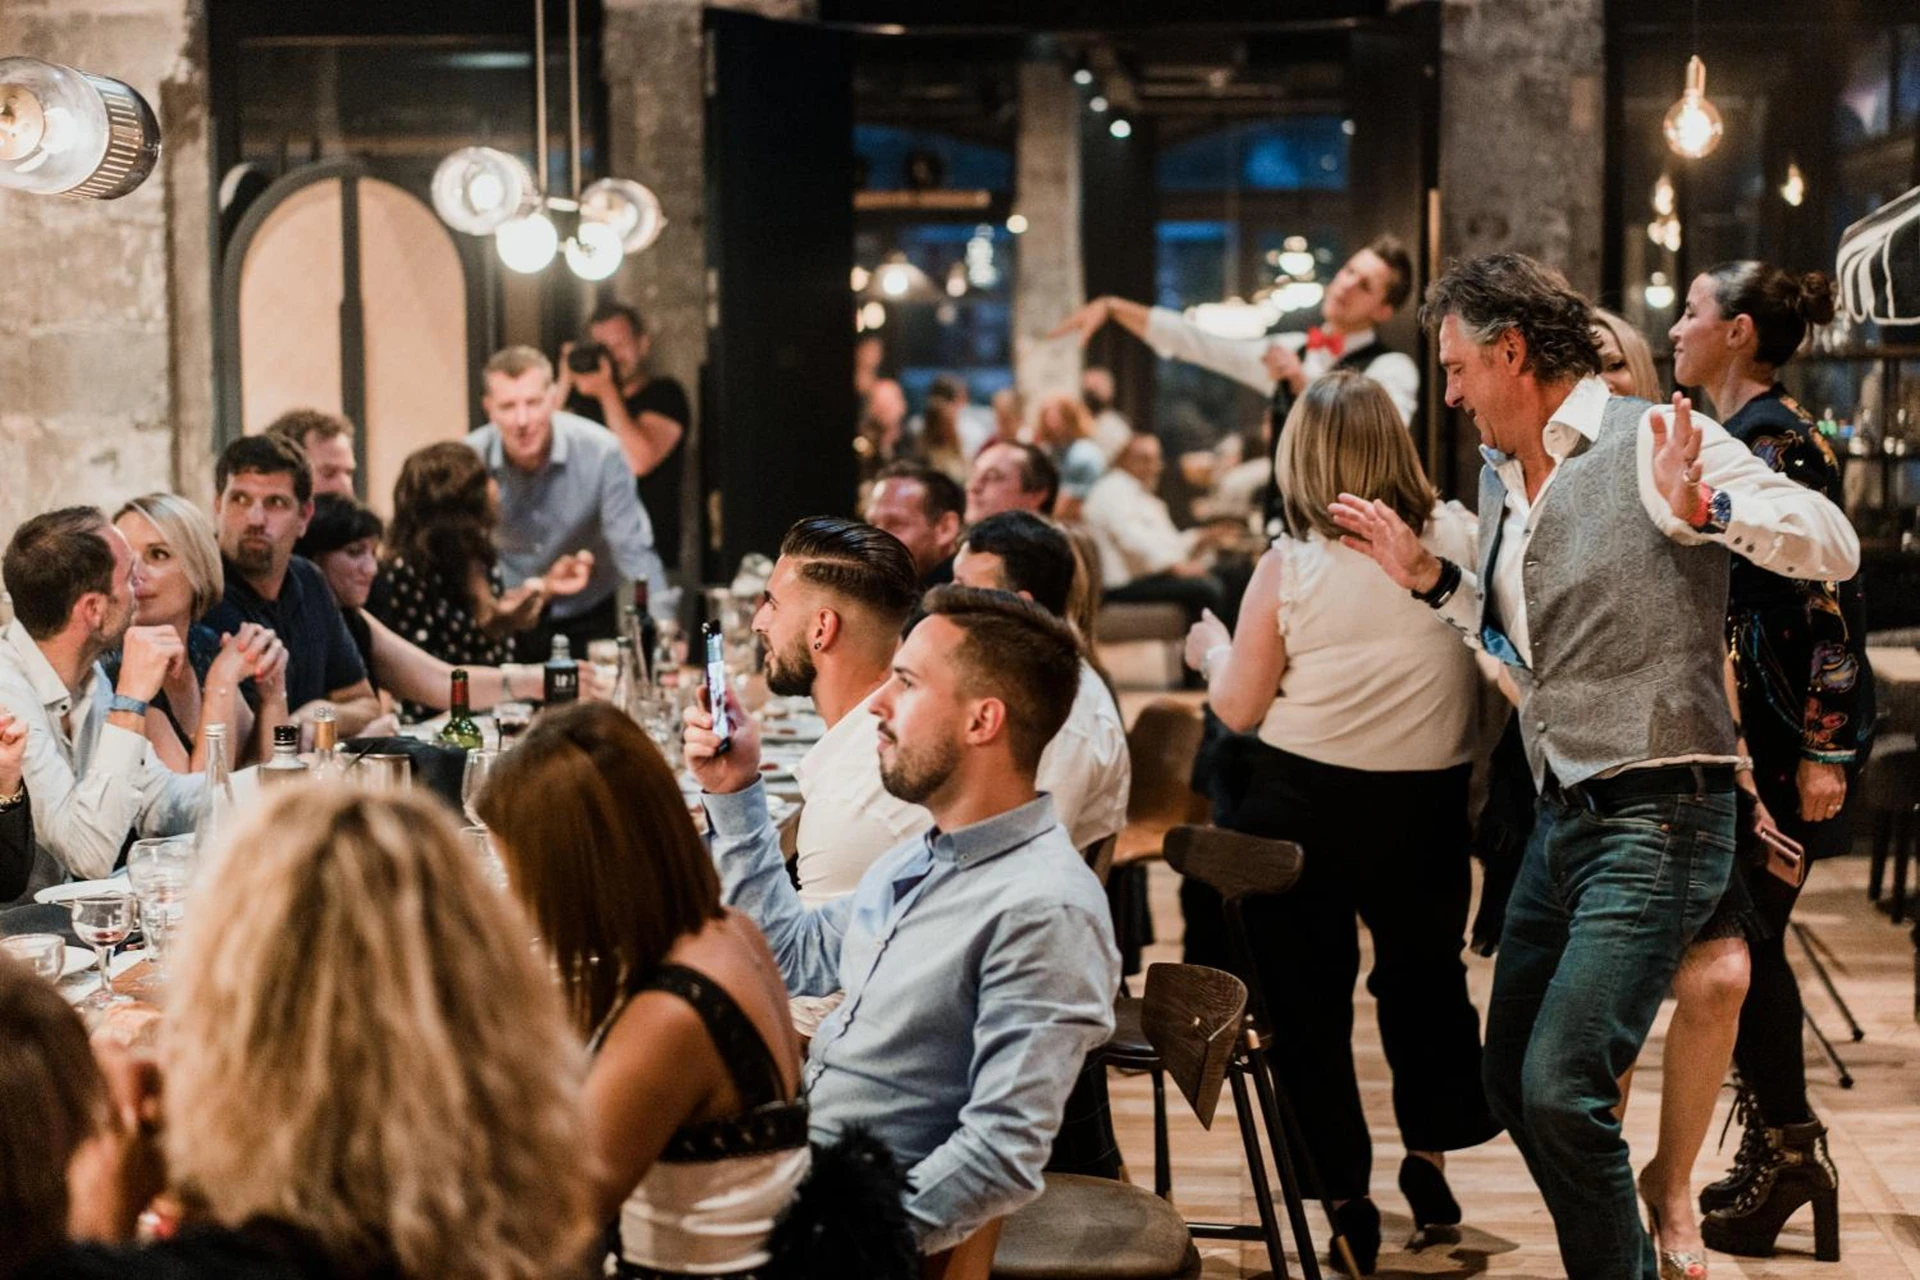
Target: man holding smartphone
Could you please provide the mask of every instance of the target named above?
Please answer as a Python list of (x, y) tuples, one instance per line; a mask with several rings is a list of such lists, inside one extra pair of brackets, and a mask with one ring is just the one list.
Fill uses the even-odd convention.
[(1066, 1100), (1088, 1051), (1110, 1035), (1120, 966), (1105, 894), (1033, 782), (1040, 755), (1069, 715), (1079, 684), (1079, 646), (1069, 625), (1010, 593), (946, 586), (928, 593), (926, 613), (894, 657), (891, 677), (874, 697), (882, 780), (891, 794), (928, 807), (936, 825), (879, 857), (850, 894), (809, 910), (787, 876), (759, 777), (757, 730), (737, 717), (727, 751), (707, 710), (687, 710), (686, 762), (703, 787), (724, 899), (761, 927), (793, 995), (848, 994), (813, 1036), (804, 1075), (815, 1140), (829, 1141), (850, 1124), (866, 1125), (909, 1171), (907, 1209), (923, 1253), (941, 1253), (1035, 1197)]

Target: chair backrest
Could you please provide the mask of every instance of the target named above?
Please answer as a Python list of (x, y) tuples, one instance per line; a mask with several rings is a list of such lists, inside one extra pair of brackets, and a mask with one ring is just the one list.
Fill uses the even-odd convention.
[(1117, 834), (1105, 837), (1082, 851), (1087, 864), (1103, 887), (1107, 885), (1111, 872), (1118, 838)]
[(1143, 1032), (1204, 1128), (1211, 1128), (1225, 1073), (1241, 1030), (1248, 994), (1245, 985), (1233, 975), (1204, 966), (1160, 963), (1149, 966), (1141, 1011)]
[(1214, 827), (1183, 825), (1168, 831), (1163, 846), (1166, 862), (1182, 875), (1208, 885), (1230, 901), (1244, 897), (1283, 893), (1294, 887), (1303, 869), (1304, 853), (1295, 842), (1259, 837)]
[(1169, 822), (1189, 821), (1195, 816), (1196, 806), (1205, 804), (1191, 788), (1191, 774), (1203, 735), (1203, 719), (1199, 707), (1177, 699), (1160, 698), (1143, 708), (1126, 738), (1132, 775), (1127, 817), (1132, 821), (1160, 819)]

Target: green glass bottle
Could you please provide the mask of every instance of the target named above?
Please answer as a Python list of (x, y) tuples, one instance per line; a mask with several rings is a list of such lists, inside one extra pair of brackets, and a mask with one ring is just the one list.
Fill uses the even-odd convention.
[(441, 745), (467, 750), (479, 748), (484, 745), (483, 735), (470, 710), (469, 679), (466, 669), (455, 668), (451, 676), (451, 705), (449, 719), (437, 737)]

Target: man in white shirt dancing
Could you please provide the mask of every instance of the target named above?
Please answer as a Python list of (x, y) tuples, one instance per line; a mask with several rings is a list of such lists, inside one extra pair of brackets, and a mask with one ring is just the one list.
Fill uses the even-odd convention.
[(1563, 1261), (1572, 1280), (1655, 1279), (1704, 1261), (1677, 1251), (1658, 1258), (1637, 1213), (1634, 1177), (1617, 1117), (1618, 1077), (1635, 1060), (1686, 946), (1717, 903), (1733, 863), (1736, 738), (1723, 683), (1729, 550), (1785, 577), (1844, 581), (1858, 570), (1859, 544), (1844, 515), (1821, 495), (1777, 473), (1676, 394), (1671, 411), (1610, 393), (1600, 378), (1590, 307), (1558, 273), (1518, 254), (1494, 254), (1458, 265), (1429, 290), (1423, 318), (1436, 329), (1449, 402), (1470, 412), (1483, 440), (1479, 539), (1472, 566), (1436, 558), (1385, 505), (1342, 494), (1331, 509), (1345, 539), (1506, 666), (1521, 691), (1520, 727), (1540, 798), (1537, 822), (1507, 909), (1494, 978), (1483, 1061), (1488, 1100), (1519, 1146), (1555, 1220)]

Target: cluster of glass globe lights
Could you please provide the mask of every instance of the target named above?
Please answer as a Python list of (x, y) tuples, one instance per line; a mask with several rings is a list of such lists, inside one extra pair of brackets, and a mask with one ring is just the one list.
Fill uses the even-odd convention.
[[(643, 251), (656, 241), (667, 223), (656, 195), (645, 186), (629, 179), (605, 178), (588, 185), (575, 200), (543, 194), (528, 166), (516, 156), (493, 148), (474, 146), (451, 153), (436, 169), (431, 186), (432, 201), (437, 214), (454, 230), (477, 236), (492, 236), (502, 264), (515, 272), (530, 274), (542, 271), (562, 252), (570, 270), (582, 280), (597, 281), (612, 277), (627, 254)], [(574, 225), (563, 246), (553, 213)]]

